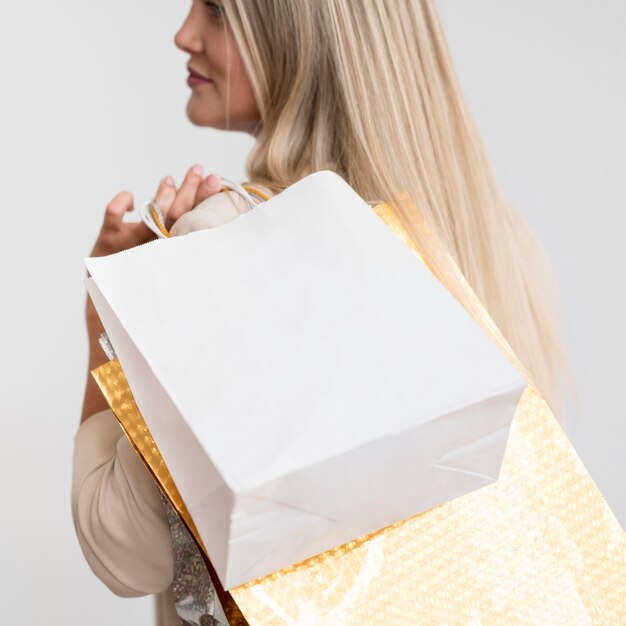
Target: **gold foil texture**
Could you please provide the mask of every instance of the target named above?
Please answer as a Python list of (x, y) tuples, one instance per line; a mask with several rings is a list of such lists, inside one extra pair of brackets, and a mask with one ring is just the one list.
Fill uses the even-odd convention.
[[(513, 421), (499, 478), (495, 483), (308, 560), (232, 590), (227, 596), (229, 623), (255, 626), (460, 625), (617, 625), (626, 624), (626, 536), (551, 411), (529, 380)], [(135, 403), (117, 359), (91, 371), (129, 439), (200, 545), (201, 539)], [(471, 301), (468, 309), (513, 362), (525, 373), (521, 365), (467, 283), (462, 286)], [(373, 209), (420, 258), (424, 260), (387, 205), (381, 204)]]

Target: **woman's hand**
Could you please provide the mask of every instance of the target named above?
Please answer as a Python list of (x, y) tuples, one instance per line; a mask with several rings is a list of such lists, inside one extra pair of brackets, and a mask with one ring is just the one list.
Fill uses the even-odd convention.
[[(125, 250), (156, 238), (154, 234), (143, 221), (135, 222), (123, 222), (123, 215), (134, 210), (134, 199), (130, 192), (122, 191), (107, 205), (101, 229), (90, 256), (102, 256)], [(221, 178), (213, 173), (204, 179), (202, 167), (196, 164), (187, 173), (180, 188), (176, 189), (174, 179), (169, 175), (161, 181), (154, 199), (165, 219), (165, 225), (168, 230), (179, 217), (209, 197), (219, 192), (221, 187)]]
[[(134, 210), (134, 198), (130, 192), (122, 191), (113, 198), (106, 208), (102, 227), (90, 255), (94, 257), (107, 255), (122, 251), (157, 238), (143, 221), (135, 222), (123, 222), (123, 215)], [(209, 197), (219, 192), (221, 188), (221, 178), (214, 174), (203, 178), (203, 167), (196, 163), (187, 173), (180, 188), (176, 189), (174, 179), (170, 176), (162, 178), (154, 198), (164, 217), (166, 228), (169, 230), (177, 219)], [(90, 309), (90, 302), (88, 298), (88, 313)]]

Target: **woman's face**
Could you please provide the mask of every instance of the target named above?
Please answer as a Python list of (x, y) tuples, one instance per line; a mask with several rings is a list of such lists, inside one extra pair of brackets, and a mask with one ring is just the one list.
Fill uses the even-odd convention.
[[(258, 108), (233, 34), (225, 19), (222, 6), (219, 2), (211, 2), (207, 0), (192, 0), (190, 11), (185, 21), (176, 34), (175, 39), (176, 46), (191, 56), (187, 68), (209, 80), (190, 86), (191, 94), (186, 110), (188, 118), (194, 125), (242, 131), (253, 134), (260, 118)], [(227, 86), (230, 79), (229, 105), (227, 110)]]

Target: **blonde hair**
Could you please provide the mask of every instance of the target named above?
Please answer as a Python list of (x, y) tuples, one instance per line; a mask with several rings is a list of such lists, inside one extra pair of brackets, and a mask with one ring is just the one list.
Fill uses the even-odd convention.
[[(484, 146), (458, 82), (442, 27), (433, 0), (223, 0), (225, 15), (247, 69), (261, 115), (256, 144), (247, 162), (247, 176), (277, 192), (316, 170), (329, 169), (339, 173), (366, 201), (385, 200), (435, 273), (470, 310), (465, 278), (562, 424), (562, 382), (571, 380), (559, 332), (556, 285), (544, 251), (525, 222), (502, 195), (497, 185)], [(450, 263), (450, 255), (464, 276)], [(440, 253), (442, 242), (449, 255)]]

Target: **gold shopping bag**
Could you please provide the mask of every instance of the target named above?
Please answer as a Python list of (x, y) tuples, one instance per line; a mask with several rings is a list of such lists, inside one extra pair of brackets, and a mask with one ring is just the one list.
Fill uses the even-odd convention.
[[(626, 624), (626, 536), (541, 395), (529, 383), (518, 405), (497, 482), (277, 572), (225, 592), (212, 576), (230, 624), (271, 625), (466, 624), (470, 625), (561, 624)], [(91, 371), (123, 429), (166, 496), (202, 549), (202, 541), (135, 403), (119, 363), (116, 359)], [(469, 309), (510, 359), (520, 365), (476, 298)], [(389, 208), (382, 203), (374, 210), (409, 246), (413, 247)]]

